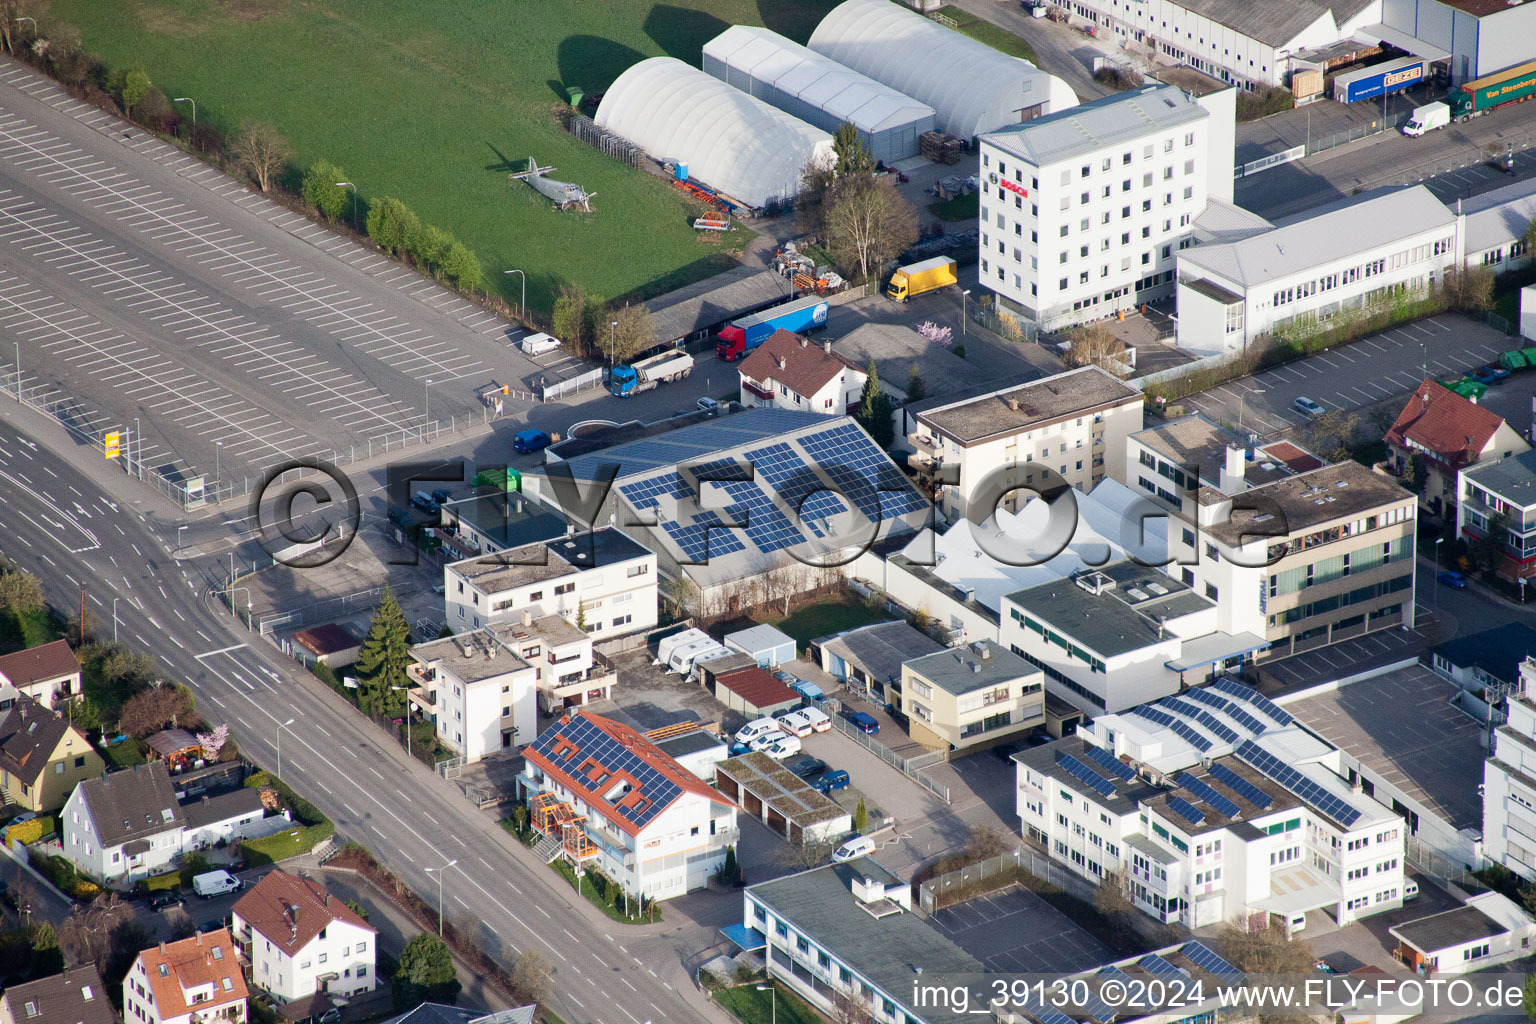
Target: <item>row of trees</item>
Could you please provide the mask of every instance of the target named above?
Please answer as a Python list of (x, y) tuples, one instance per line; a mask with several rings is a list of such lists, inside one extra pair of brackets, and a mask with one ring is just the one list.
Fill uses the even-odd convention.
[[(365, 222), (368, 236), (380, 249), (407, 260), (437, 278), (450, 280), (463, 291), (478, 292), (485, 290), (486, 278), (479, 257), (467, 246), (445, 230), (425, 223), (399, 199), (384, 197), (369, 203)], [(348, 197), (334, 182), (344, 180), (342, 169), (320, 162), (305, 177), (305, 199), (333, 222), (341, 217)]]
[(829, 167), (810, 163), (802, 173), (802, 189), (796, 206), (798, 230), (819, 237), (844, 276), (863, 282), (878, 274), (882, 265), (912, 246), (920, 237), (917, 210), (900, 195), (889, 178), (875, 176), (876, 164), (851, 123), (842, 124), (834, 139), (835, 162)]
[(601, 305), (592, 300), (577, 283), (563, 287), (554, 305), (551, 321), (551, 330), (564, 344), (568, 352), (579, 357), (606, 359), (612, 365), (619, 365), (657, 344), (655, 323), (646, 307), (637, 304)]

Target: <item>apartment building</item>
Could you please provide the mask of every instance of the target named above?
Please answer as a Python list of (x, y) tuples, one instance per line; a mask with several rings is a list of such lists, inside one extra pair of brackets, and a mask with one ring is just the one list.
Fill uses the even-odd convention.
[(536, 718), (538, 669), (521, 655), (515, 638), (502, 636), (508, 624), (500, 623), (411, 647), (414, 663), (407, 668), (408, 688), (407, 697), (436, 728), (437, 738), (467, 762), (477, 761), (490, 754), (530, 742), (538, 732)]
[(1193, 242), (1194, 224), (1210, 198), (1231, 200), (1235, 93), (1231, 88), (1195, 95), (1165, 83), (1147, 85), (981, 136), (980, 284), (997, 294), (1000, 309), (1015, 310), (1040, 329), (1055, 330), (1111, 316), (1173, 293), (1177, 252)]
[(970, 644), (902, 662), (898, 695), (901, 712), (908, 717), (911, 737), (928, 748), (947, 751), (953, 757), (1009, 741), (1045, 722), (1043, 674), (1023, 658), (992, 641), (979, 640)]
[(558, 614), (597, 640), (653, 628), (657, 621), (657, 571), (655, 555), (618, 529), (605, 527), (593, 531), (566, 535), (455, 562), (444, 567), (445, 613), (448, 626), (456, 631), (477, 629), (493, 623), (519, 620), (525, 610), (537, 617)]
[(130, 1024), (243, 1024), (247, 1019), (248, 990), (229, 930), (221, 928), (176, 942), (165, 942), (139, 953), (123, 982), (123, 1017)]
[(1382, 21), (1382, 0), (1345, 0), (1333, 3), (1302, 0), (1280, 6), (1224, 3), (1207, 0), (1147, 0), (1135, 3), (1118, 3), (1114, 0), (1068, 0), (1062, 5), (1073, 17), (1073, 23), (1087, 22), (1123, 46), (1138, 45), (1247, 89), (1284, 85), (1290, 68), (1290, 58), (1300, 52), (1350, 40), (1362, 29)]
[[(1008, 490), (1024, 484), (1026, 472), (1037, 467), (1054, 471), (1069, 485), (1086, 493), (1105, 477), (1119, 478), (1121, 471), (1117, 458), (1131, 432), (1142, 427), (1143, 394), (1097, 366), (1089, 366), (979, 397), (929, 408), (916, 417), (917, 428), (908, 438), (921, 471), (941, 481), (949, 474), (958, 473), (958, 483), (943, 483), (937, 496), (942, 512), (950, 522), (964, 515), (984, 522)], [(1007, 495), (999, 506), (1016, 512), (1021, 499), (1017, 493)], [(1002, 471), (1019, 466), (1017, 481), (1005, 484)], [(1043, 475), (1035, 484), (1046, 489), (1047, 481)], [(980, 496), (981, 502), (973, 513), (972, 505)]]
[(236, 946), (249, 965), (250, 983), (282, 1003), (292, 1003), (322, 993), (328, 996), (348, 997), (372, 991), (375, 985), (376, 930), (362, 920), (358, 914), (316, 882), (274, 869), (234, 903), (229, 927)]
[(1416, 186), (1360, 200), (1346, 200), (1301, 219), (1232, 241), (1190, 247), (1177, 255), (1178, 344), (1185, 349), (1205, 356), (1243, 348), (1252, 340), (1292, 325), (1308, 325), (1403, 294), (1428, 291), (1458, 262), (1457, 216), (1424, 187)]
[(1264, 916), (1288, 930), (1304, 927), (1307, 913), (1322, 911), (1339, 924), (1402, 906), (1405, 831), (1402, 818), (1328, 769), (1335, 750), (1296, 725), (1289, 714), (1247, 687), (1224, 681), (1121, 714), (1102, 715), (1063, 740), (1014, 754), (1018, 778), (1017, 805), (1024, 835), (1069, 869), (1093, 882), (1117, 871), (1125, 876), (1136, 908), (1161, 922), (1198, 927)]
[(1268, 643), (1260, 657), (1281, 657), (1372, 631), (1414, 622), (1414, 535), (1417, 499), (1394, 480), (1351, 461), (1329, 465), (1290, 442), (1277, 442), (1248, 452), (1234, 435), (1202, 417), (1194, 416), (1134, 433), (1127, 444), (1127, 473), (1134, 485), (1169, 512), (1167, 538), (1171, 562), (1163, 570), (1217, 605), (1216, 629), (1227, 634), (1253, 634)]
[(742, 404), (747, 407), (772, 407), (814, 412), (832, 416), (843, 416), (856, 407), (868, 376), (833, 353), (831, 341), (816, 344), (787, 330), (777, 330), (747, 355), (737, 366)]
[(1523, 594), (1526, 581), (1536, 576), (1536, 451), (1526, 450), (1514, 456), (1461, 470), (1458, 475), (1457, 527), (1459, 535), (1473, 542), (1486, 537), (1491, 529), (1503, 526), (1501, 554), (1496, 570), (1503, 577), (1520, 582)]
[(1412, 466), (1422, 478), (1422, 503), (1434, 514), (1448, 513), (1457, 499), (1458, 475), (1461, 470), (1530, 450), (1530, 445), (1499, 415), (1427, 377), (1409, 398), (1384, 437), (1393, 471), (1401, 477)]
[(1520, 688), (1506, 698), (1507, 722), (1495, 730), (1493, 750), (1484, 763), (1482, 853), (1490, 863), (1502, 866), (1529, 881), (1536, 880), (1536, 697), (1536, 658), (1527, 657), (1520, 666)]
[(617, 881), (629, 895), (661, 900), (703, 888), (724, 864), (727, 848), (738, 842), (737, 806), (642, 734), (617, 721), (577, 709), (546, 730), (525, 751), (525, 774), (518, 778), (519, 791), (528, 799), (534, 827), (545, 834), (549, 860), (562, 855), (578, 867), (590, 864)]

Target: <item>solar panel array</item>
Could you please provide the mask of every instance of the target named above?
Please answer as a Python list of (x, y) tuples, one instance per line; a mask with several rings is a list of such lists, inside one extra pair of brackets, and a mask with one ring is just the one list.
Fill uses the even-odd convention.
[(1038, 1006), (1030, 1005), (1026, 1010), (1034, 1017), (1042, 1024), (1078, 1024), (1073, 1019), (1060, 1010), (1048, 1005), (1043, 1004)]
[(1205, 820), (1205, 813), (1181, 797), (1172, 796), (1167, 799), (1168, 808), (1196, 826), (1201, 825)]
[(1155, 976), (1170, 976), (1175, 975), (1188, 976), (1188, 972), (1156, 953), (1150, 953), (1138, 960), (1138, 965)]
[(1115, 785), (1096, 772), (1085, 763), (1073, 755), (1059, 752), (1056, 759), (1058, 764), (1102, 796), (1112, 796), (1115, 791)]
[(1255, 736), (1261, 735), (1268, 727), (1261, 722), (1254, 716), (1236, 705), (1229, 702), (1226, 714), (1241, 725)]
[[(706, 483), (701, 480), (700, 487), (717, 487), (725, 493), (731, 502), (724, 510), (734, 521), (746, 524), (743, 529), (749, 539), (763, 552), (768, 553), (805, 542), (805, 537), (778, 508), (755, 481), (736, 479), (722, 479)], [(707, 470), (714, 471), (716, 475), (729, 476), (730, 459), (700, 467), (700, 476), (708, 480)]]
[[(575, 775), (575, 768), (590, 759), (614, 775), (625, 774), (635, 780), (636, 788), (648, 801), (640, 808), (612, 804), (614, 812), (641, 828), (664, 809), (682, 792), (681, 787), (584, 717), (577, 716), (568, 724), (547, 731), (535, 741), (534, 748), (554, 764), (568, 766), (565, 770), (585, 787), (585, 781)], [(576, 753), (567, 760), (552, 753), (559, 739), (569, 740), (576, 748)]]
[(1251, 741), (1245, 741), (1236, 748), (1237, 756), (1254, 768), (1321, 812), (1347, 828), (1353, 825), (1361, 816), (1360, 811)]
[(1089, 747), (1086, 752), (1086, 756), (1096, 764), (1104, 768), (1123, 781), (1133, 781), (1135, 777), (1135, 772), (1111, 753), (1103, 748), (1095, 747)]
[(1252, 688), (1224, 679), (1219, 679), (1212, 684), (1213, 688), (1236, 697), (1251, 705), (1280, 725), (1290, 725), (1294, 720), (1290, 714)]
[(797, 509), (803, 521), (823, 520), (847, 511), (848, 506), (837, 493), (824, 489), (812, 470), (787, 443), (777, 443), (761, 449), (750, 450), (745, 453), (760, 475), (790, 509)]
[(1216, 709), (1224, 711), (1228, 705), (1227, 701), (1209, 690), (1204, 688), (1196, 688), (1185, 692), (1181, 695), (1186, 698), (1200, 702)]
[(1257, 807), (1265, 810), (1273, 804), (1272, 798), (1267, 794), (1227, 766), (1222, 764), (1211, 765), (1210, 772), (1212, 776), (1226, 785), (1241, 797)]
[(1230, 744), (1237, 742), (1239, 738), (1238, 733), (1218, 720), (1209, 712), (1201, 709), (1196, 712), (1195, 718), (1198, 723), (1212, 734), (1216, 736), (1224, 742)]
[(1126, 713), (1144, 718), (1164, 727), (1172, 727), (1176, 721), (1171, 715), (1148, 705), (1142, 705), (1131, 709)]
[(659, 496), (664, 495), (677, 499), (693, 496), (694, 492), (690, 486), (684, 482), (675, 470), (648, 479), (619, 486), (620, 493), (637, 509), (660, 508)]
[[(1082, 1011), (1088, 1016), (1099, 1021), (1112, 1021), (1117, 1013), (1116, 1004), (1105, 1001), (1094, 991), (1090, 990), (1087, 998), (1082, 1007)], [(1101, 983), (1114, 981), (1124, 984), (1132, 984), (1132, 978), (1116, 967), (1112, 965), (1099, 970), (1093, 977)], [(1126, 990), (1121, 989), (1122, 998)]]
[(859, 508), (867, 518), (876, 521), (884, 517), (895, 517), (925, 508), (925, 502), (913, 490), (907, 480), (894, 466), (885, 452), (874, 444), (857, 424), (849, 423), (800, 438), (800, 445), (822, 470)]
[(620, 479), (712, 455), (726, 449), (760, 444), (800, 429), (817, 426), (826, 419), (815, 413), (760, 408), (719, 419), (692, 425), (652, 437), (639, 439), (572, 458), (564, 464), (576, 480), (598, 480), (602, 466), (618, 465)]
[(1160, 706), (1176, 713), (1192, 717), (1197, 713), (1198, 708), (1186, 702), (1174, 697), (1170, 697), (1160, 701)]
[(1236, 818), (1241, 812), (1239, 805), (1224, 796), (1202, 780), (1186, 772), (1177, 777), (1177, 782), (1194, 796), (1210, 806), (1219, 813), (1229, 818)]
[(1172, 731), (1203, 753), (1210, 750), (1214, 745), (1210, 739), (1183, 721), (1174, 720), (1171, 725)]
[(682, 551), (687, 561), (691, 563), (705, 563), (711, 558), (732, 554), (744, 550), (745, 546), (736, 530), (723, 525), (722, 518), (711, 508), (698, 514), (686, 525), (663, 519), (661, 525)]
[(1200, 942), (1194, 941), (1185, 943), (1178, 951), (1198, 967), (1220, 977), (1242, 977), (1242, 973), (1221, 957)]

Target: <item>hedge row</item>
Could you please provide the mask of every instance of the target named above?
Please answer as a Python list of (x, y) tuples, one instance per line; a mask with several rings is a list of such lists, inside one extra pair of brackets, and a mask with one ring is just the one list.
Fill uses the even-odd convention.
[(329, 824), (329, 820), (321, 811), (308, 801), (298, 795), (286, 784), (267, 771), (259, 771), (250, 776), (243, 784), (249, 788), (258, 788), (269, 787), (275, 790), (295, 820), (306, 826)]

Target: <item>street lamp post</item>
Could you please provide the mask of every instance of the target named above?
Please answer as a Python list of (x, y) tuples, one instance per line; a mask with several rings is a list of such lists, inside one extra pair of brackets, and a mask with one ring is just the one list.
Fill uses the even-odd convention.
[(962, 291), (962, 337), (965, 337), (967, 332), (966, 298), (972, 292), (968, 289)]
[(192, 108), (192, 123), (194, 127), (196, 123), (196, 107), (195, 100), (189, 97), (180, 97), (178, 98), (174, 98), (173, 102), (186, 102), (190, 104)]
[[(1239, 434), (1243, 436), (1243, 413), (1245, 400), (1248, 393), (1260, 394), (1265, 393), (1266, 389), (1260, 388), (1255, 388), (1240, 395), (1239, 404), (1239, 412), (1237, 424)], [(1240, 437), (1240, 440), (1246, 441), (1246, 437)]]
[(617, 321), (610, 321), (610, 366), (615, 365), (616, 359), (616, 349), (615, 334), (617, 325)]
[(187, 524), (182, 524), (177, 526), (177, 547), (176, 549), (179, 554), (183, 549), (182, 537), (183, 533), (187, 528)]
[(215, 489), (215, 499), (217, 500), (220, 487), (221, 467), (221, 459), (222, 441), (216, 441), (216, 454)]
[[(409, 699), (407, 698), (404, 714), (404, 720), (407, 742), (408, 752), (408, 756), (413, 756), (411, 749), (411, 725)], [(403, 691), (408, 692), (409, 687), (391, 686), (391, 691)]]
[(275, 743), (277, 756), (276, 775), (278, 780), (281, 781), (281, 770), (282, 766), (281, 755), (281, 737), (283, 729), (287, 728), (293, 724), (297, 719), (291, 718), (278, 726)]
[(423, 431), (423, 439), (425, 442), (427, 426), (430, 422), (430, 387), (432, 383), (432, 379), (424, 379), (424, 401), (425, 409)]
[(357, 189), (354, 183), (348, 181), (335, 183), (337, 187), (346, 187), (350, 189), (352, 194), (352, 219), (355, 232), (359, 230), (357, 220)]
[(439, 868), (425, 868), (426, 873), (436, 873), (439, 881), (439, 937), (443, 935), (443, 914), (444, 900), (443, 881), (447, 870), (457, 864), (457, 859), (452, 859)]
[(756, 990), (761, 991), (769, 991), (771, 996), (771, 1024), (776, 1024), (776, 988), (770, 984), (768, 985), (759, 985), (755, 986)]
[(1436, 579), (1432, 583), (1434, 596), (1434, 606), (1438, 608), (1438, 592), (1439, 558), (1438, 554), (1440, 545), (1444, 542), (1444, 537), (1438, 537), (1435, 541), (1434, 549), (1435, 575)]
[(503, 272), (507, 275), (518, 274), (520, 277), (522, 287), (521, 294), (521, 300), (519, 306), (519, 317), (525, 316), (526, 294), (526, 275), (521, 269), (511, 269)]
[(114, 596), (113, 603), (113, 609), (114, 645), (118, 643), (118, 623), (117, 606), (120, 598)]

